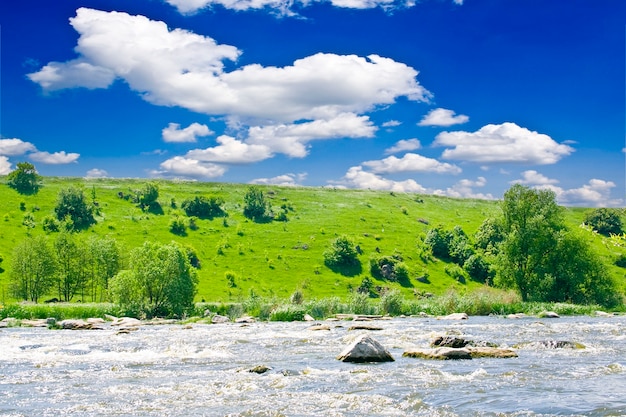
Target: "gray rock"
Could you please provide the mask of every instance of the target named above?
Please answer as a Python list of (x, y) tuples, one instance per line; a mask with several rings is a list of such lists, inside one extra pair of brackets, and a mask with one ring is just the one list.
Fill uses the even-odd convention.
[(394, 361), (394, 359), (388, 351), (378, 342), (368, 335), (362, 335), (358, 337), (348, 346), (344, 350), (336, 359), (346, 362), (360, 363), (373, 362), (387, 362)]
[(459, 348), (471, 346), (476, 347), (497, 347), (497, 345), (493, 343), (482, 341), (474, 341), (465, 339), (460, 337), (452, 336), (440, 336), (431, 341), (431, 347), (446, 347)]
[(453, 313), (446, 316), (438, 316), (437, 319), (444, 320), (466, 320), (470, 317), (465, 313)]
[(544, 318), (560, 318), (560, 317), (556, 312), (550, 311), (544, 311), (539, 314), (539, 317)]
[(514, 350), (506, 348), (482, 347), (477, 347), (470, 346), (461, 348), (444, 347), (420, 349), (414, 349), (408, 350), (403, 353), (403, 357), (409, 357), (425, 359), (444, 360), (464, 360), (476, 358), (513, 358), (518, 356)]
[(93, 324), (88, 322), (84, 320), (79, 320), (67, 319), (69, 320), (63, 320), (57, 324), (63, 329), (72, 330), (87, 330), (98, 329)]
[(212, 323), (215, 324), (227, 323), (231, 321), (230, 320), (228, 317), (219, 315), (214, 315), (211, 320)]
[(310, 326), (308, 329), (312, 331), (328, 331), (331, 329), (330, 326), (323, 324), (317, 324)]
[(349, 331), (358, 330), (378, 331), (383, 330), (383, 328), (379, 326), (373, 324), (369, 324), (363, 323), (362, 324), (358, 324), (350, 326), (348, 329)]
[(248, 372), (252, 373), (261, 374), (265, 373), (271, 370), (272, 368), (265, 365), (257, 365), (252, 368), (248, 369)]

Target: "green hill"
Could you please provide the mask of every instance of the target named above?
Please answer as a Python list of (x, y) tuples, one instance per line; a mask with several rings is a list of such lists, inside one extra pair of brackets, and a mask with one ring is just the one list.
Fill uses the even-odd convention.
[[(94, 196), (100, 213), (96, 218), (97, 223), (82, 233), (114, 237), (126, 252), (148, 240), (164, 242), (177, 241), (195, 248), (201, 263), (197, 301), (237, 301), (248, 296), (251, 290), (263, 297), (285, 298), (299, 289), (306, 298), (347, 297), (352, 289), (357, 288), (365, 277), (370, 277), (369, 257), (399, 254), (410, 270), (410, 283), (399, 284), (373, 279), (375, 287), (397, 287), (407, 298), (422, 293), (442, 294), (452, 287), (460, 292), (477, 290), (483, 285), (468, 279), (463, 283), (446, 274), (446, 262), (422, 256), (422, 240), (429, 229), (440, 224), (450, 229), (458, 225), (471, 237), (485, 218), (499, 212), (498, 202), (366, 190), (265, 186), (260, 187), (275, 210), (285, 210), (288, 220), (256, 223), (243, 216), (244, 197), (250, 185), (177, 181), (126, 179), (89, 179), (45, 177), (40, 191), (33, 195), (21, 195), (0, 180), (0, 254), (4, 259), (2, 266), (6, 271), (0, 275), (1, 297), (8, 300), (8, 279), (13, 248), (30, 234), (45, 234), (42, 224), (45, 217), (53, 215), (59, 191), (70, 186), (81, 187), (90, 201)], [(220, 196), (225, 202), (226, 217), (196, 220), (196, 230), (187, 229), (183, 236), (170, 233), (170, 222), (175, 215), (185, 215), (180, 207), (183, 201), (196, 196)], [(362, 272), (353, 276), (344, 276), (324, 266), (323, 252), (328, 249), (333, 239), (344, 234), (360, 246)], [(626, 250), (596, 234), (586, 231), (593, 243), (594, 248), (615, 278), (624, 283), (624, 269), (613, 264)], [(144, 211), (131, 201), (120, 197), (144, 187), (149, 181), (158, 184), (160, 208)], [(567, 208), (566, 213), (567, 224), (572, 228), (578, 228), (587, 209)], [(25, 214), (34, 217), (35, 225), (31, 231), (23, 224)], [(226, 272), (234, 273), (234, 283), (226, 278)], [(421, 283), (417, 277), (429, 277)]]

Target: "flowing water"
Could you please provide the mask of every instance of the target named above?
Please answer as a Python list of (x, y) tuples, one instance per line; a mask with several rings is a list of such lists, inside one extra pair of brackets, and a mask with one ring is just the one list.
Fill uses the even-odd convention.
[[(602, 317), (570, 317), (557, 319), (477, 317), (462, 321), (449, 321), (426, 318), (406, 318), (375, 322), (384, 329), (369, 333), (392, 353), (396, 362), (377, 364), (350, 364), (334, 359), (360, 331), (349, 331), (350, 322), (331, 322), (329, 331), (311, 331), (308, 323), (269, 323), (204, 325), (195, 323), (190, 329), (179, 325), (145, 326), (128, 334), (116, 334), (117, 328), (86, 331), (50, 330), (43, 328), (9, 328), (0, 330), (0, 415), (15, 416), (407, 416), (626, 416), (626, 316)], [(467, 339), (493, 342), (505, 346), (521, 345), (517, 351), (520, 357), (511, 359), (477, 359), (461, 361), (433, 361), (401, 357), (404, 350), (416, 347), (427, 347), (433, 338), (445, 334), (460, 335)], [(531, 342), (565, 340), (583, 344), (585, 349), (551, 349)], [(257, 364), (273, 368), (264, 374), (247, 372)]]

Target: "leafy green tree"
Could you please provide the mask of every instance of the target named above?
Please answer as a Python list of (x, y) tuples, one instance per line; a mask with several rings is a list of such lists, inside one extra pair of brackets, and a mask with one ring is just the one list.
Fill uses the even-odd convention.
[[(88, 261), (89, 269), (88, 273), (92, 300), (98, 300), (102, 302), (108, 289), (109, 282), (120, 270), (122, 266), (122, 257), (121, 250), (116, 240), (108, 237), (103, 238), (95, 236), (92, 236), (87, 239), (85, 246), (89, 255)], [(97, 295), (99, 289), (99, 297)]]
[(10, 172), (7, 177), (7, 184), (12, 188), (22, 194), (36, 194), (41, 186), (42, 177), (38, 173), (34, 165), (27, 162), (19, 162), (16, 169)]
[(137, 192), (137, 202), (143, 210), (146, 209), (154, 209), (157, 205), (158, 207), (159, 188), (157, 184), (153, 182), (150, 182), (145, 185), (143, 189)]
[(557, 301), (590, 302), (611, 306), (616, 300), (616, 286), (597, 261), (588, 243), (565, 228), (562, 209), (556, 204), (556, 196), (552, 191), (531, 189), (517, 183), (505, 193), (502, 205), (502, 223), (506, 237), (500, 245), (495, 283), (504, 287), (513, 288), (519, 292), (523, 301)]
[(590, 226), (594, 230), (603, 235), (608, 236), (612, 234), (620, 235), (623, 231), (623, 225), (620, 214), (620, 211), (616, 209), (604, 208), (599, 208), (591, 211), (586, 214), (584, 222)]
[(54, 278), (56, 271), (56, 263), (55, 254), (48, 243), (47, 239), (43, 236), (36, 236), (27, 238), (15, 247), (12, 259), (12, 265), (10, 277), (11, 292), (17, 298), (36, 302), (50, 290), (54, 284)]
[(473, 254), (464, 262), (463, 267), (467, 272), (472, 279), (479, 282), (485, 283), (489, 283), (493, 277), (494, 273), (489, 264), (482, 255), (478, 254)]
[(129, 270), (118, 273), (110, 283), (110, 289), (114, 300), (124, 308), (140, 308), (143, 313), (150, 317), (161, 316), (173, 316), (180, 317), (194, 309), (193, 301), (196, 291), (197, 280), (195, 270), (190, 265), (186, 251), (176, 243), (164, 244), (153, 242), (145, 242), (142, 246), (131, 251)]
[(323, 252), (324, 262), (328, 267), (345, 275), (355, 275), (361, 272), (361, 264), (358, 256), (358, 252), (354, 243), (351, 239), (344, 235), (338, 237), (331, 242), (331, 247)]
[(264, 193), (259, 187), (253, 186), (249, 188), (244, 197), (244, 208), (243, 212), (244, 216), (256, 222), (265, 222), (271, 219), (270, 211), (271, 211), (269, 203), (265, 199)]
[(453, 262), (461, 265), (473, 254), (473, 250), (470, 244), (467, 236), (460, 226), (455, 226), (452, 231), (445, 230), (441, 225), (429, 230), (423, 243), (431, 249), (433, 255), (440, 259)]
[(77, 242), (77, 238), (69, 232), (65, 231), (57, 235), (54, 244), (54, 249), (56, 253), (57, 265), (57, 287), (59, 295), (59, 299), (70, 302), (79, 289), (83, 289), (87, 281), (88, 262), (86, 262), (87, 253), (84, 246), (81, 242)]
[(220, 197), (213, 196), (207, 197), (201, 196), (197, 196), (192, 199), (187, 199), (183, 201), (181, 207), (185, 212), (187, 216), (194, 216), (203, 219), (211, 219), (216, 217), (220, 217), (225, 215), (223, 208), (224, 200)]
[(501, 220), (497, 218), (490, 217), (485, 219), (478, 229), (474, 236), (475, 246), (478, 248), (488, 252), (497, 253), (498, 245), (505, 239), (506, 235)]
[(58, 195), (55, 210), (56, 217), (60, 221), (65, 221), (67, 227), (71, 230), (79, 230), (87, 228), (96, 222), (93, 215), (93, 207), (88, 203), (82, 190), (74, 187), (69, 187), (60, 191)]

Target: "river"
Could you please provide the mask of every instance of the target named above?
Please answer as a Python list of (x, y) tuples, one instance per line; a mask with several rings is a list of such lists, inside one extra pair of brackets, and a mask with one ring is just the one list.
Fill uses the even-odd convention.
[[(550, 319), (526, 318), (474, 317), (461, 321), (438, 320), (433, 318), (400, 318), (375, 322), (383, 329), (369, 334), (390, 351), (396, 361), (382, 364), (351, 364), (334, 359), (360, 331), (349, 331), (350, 322), (329, 322), (330, 330), (309, 331), (310, 323), (209, 324), (145, 326), (127, 334), (117, 334), (118, 329), (105, 325), (103, 330), (49, 330), (45, 328), (6, 328), (0, 330), (0, 416), (15, 416), (418, 416), (626, 416), (626, 316), (600, 317), (578, 317)], [(460, 335), (467, 339), (487, 341), (506, 346), (519, 345), (518, 358), (453, 361), (433, 361), (402, 357), (403, 350), (415, 347), (427, 347), (433, 338), (444, 334)], [(585, 349), (553, 349), (530, 343), (547, 340), (565, 340), (583, 344)], [(273, 368), (264, 374), (247, 372), (257, 364)]]

